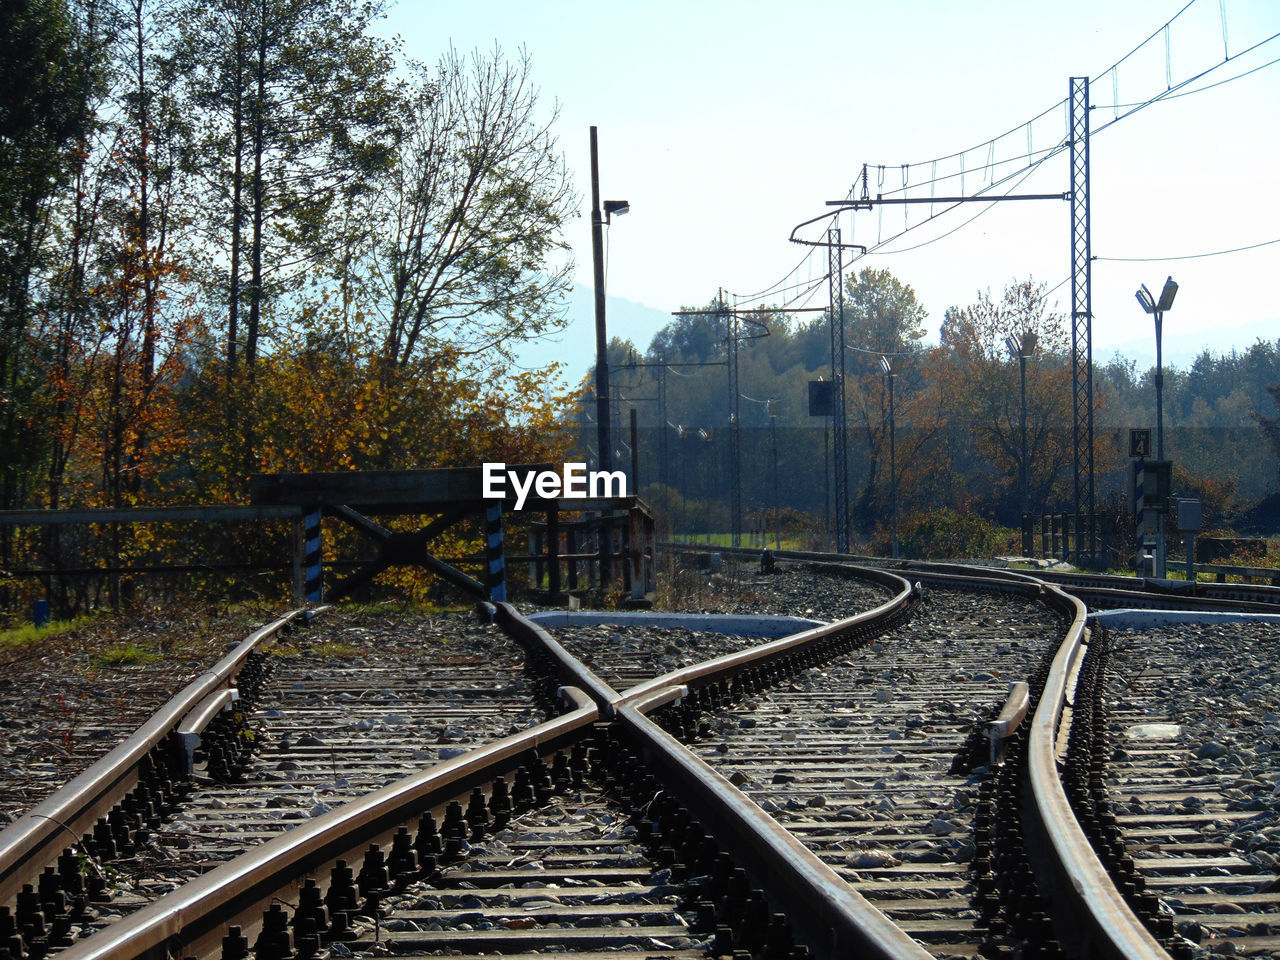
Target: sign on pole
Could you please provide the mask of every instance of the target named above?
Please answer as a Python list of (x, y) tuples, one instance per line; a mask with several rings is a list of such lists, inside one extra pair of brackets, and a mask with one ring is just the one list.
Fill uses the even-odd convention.
[(1151, 429), (1129, 429), (1129, 458), (1145, 458), (1151, 456)]

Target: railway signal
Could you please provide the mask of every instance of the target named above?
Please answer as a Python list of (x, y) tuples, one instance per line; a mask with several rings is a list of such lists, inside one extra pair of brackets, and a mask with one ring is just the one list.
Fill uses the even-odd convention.
[(1171, 492), (1171, 461), (1149, 460), (1142, 456), (1143, 451), (1149, 452), (1150, 430), (1132, 432), (1146, 435), (1145, 447), (1140, 438), (1136, 443), (1131, 433), (1130, 451), (1139, 454), (1129, 463), (1127, 488), (1130, 509), (1135, 513), (1138, 548), (1136, 563), (1139, 575), (1161, 576), (1164, 570), (1159, 563), (1159, 536), (1163, 514), (1168, 511)]

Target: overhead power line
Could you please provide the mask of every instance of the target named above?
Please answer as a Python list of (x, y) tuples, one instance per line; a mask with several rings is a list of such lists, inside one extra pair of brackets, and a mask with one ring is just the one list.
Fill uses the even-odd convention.
[(1189, 260), (1219, 256), (1252, 250), (1280, 243), (1280, 238), (1233, 248), (1200, 253), (1163, 257), (1095, 257), (1096, 260), (1111, 262), (1165, 262)]

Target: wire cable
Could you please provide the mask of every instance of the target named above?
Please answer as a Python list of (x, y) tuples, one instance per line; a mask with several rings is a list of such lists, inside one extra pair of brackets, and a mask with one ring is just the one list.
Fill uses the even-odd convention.
[[(855, 256), (854, 263), (863, 256), (885, 256), (917, 250), (935, 243), (952, 235), (992, 210), (998, 196), (1003, 194), (996, 194), (990, 203), (976, 213), (953, 228), (935, 237), (909, 247), (885, 251), (880, 249), (910, 232), (945, 215), (961, 205), (957, 203), (951, 204), (938, 213), (932, 214), (912, 227), (868, 248), (867, 253)], [(1006, 194), (1015, 189), (1028, 179), (1044, 162), (1063, 150), (1070, 144), (1065, 138), (1051, 151), (1024, 171), (1018, 171), (1023, 174), (1010, 187)], [(1010, 174), (992, 186), (1000, 185), (1016, 174)], [(990, 188), (985, 188), (980, 193), (985, 193)]]
[(1252, 250), (1280, 243), (1280, 238), (1228, 249), (1193, 254), (1163, 257), (1094, 257), (1095, 260), (1111, 262), (1165, 262), (1189, 260), (1213, 257)]
[[(1163, 100), (1172, 100), (1204, 92), (1249, 76), (1261, 70), (1280, 62), (1280, 58), (1276, 58), (1251, 69), (1245, 72), (1208, 85), (1179, 93), (1163, 96)], [(1115, 103), (1094, 106), (1098, 109), (1121, 109), (1133, 107), (1145, 106), (1147, 103)], [(1272, 37), (1263, 42), (1268, 42), (1276, 37)]]

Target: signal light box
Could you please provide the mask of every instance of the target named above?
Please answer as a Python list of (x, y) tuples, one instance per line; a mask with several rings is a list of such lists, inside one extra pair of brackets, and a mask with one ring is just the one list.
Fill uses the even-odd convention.
[(809, 397), (809, 416), (814, 417), (824, 416), (829, 417), (833, 415), (832, 390), (833, 381), (824, 380), (808, 381)]

